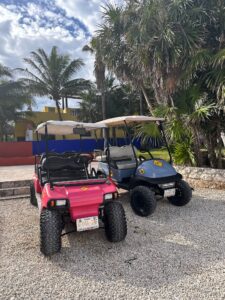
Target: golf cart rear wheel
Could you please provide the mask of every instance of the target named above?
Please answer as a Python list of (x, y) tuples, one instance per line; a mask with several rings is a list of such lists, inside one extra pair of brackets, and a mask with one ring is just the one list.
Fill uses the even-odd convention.
[(169, 197), (168, 198), (169, 202), (174, 205), (177, 206), (183, 206), (190, 202), (190, 201), (192, 197), (192, 190), (188, 183), (183, 180), (182, 180), (178, 182), (177, 181), (176, 190), (175, 196)]
[(61, 249), (61, 242), (62, 222), (62, 218), (59, 212), (55, 210), (51, 210), (45, 209), (41, 211), (40, 222), (40, 249), (42, 253), (46, 256), (49, 256), (54, 254), (60, 251)]
[(144, 217), (146, 217), (150, 215), (155, 211), (157, 202), (156, 199), (154, 192), (152, 192), (150, 188), (146, 186), (136, 186), (131, 192), (131, 201), (130, 203), (133, 210), (137, 215)]
[(34, 183), (32, 181), (30, 184), (30, 202), (32, 205), (37, 207), (38, 206), (37, 201), (37, 199), (35, 193)]
[(127, 224), (124, 210), (122, 204), (116, 201), (112, 201), (107, 203), (106, 202), (104, 209), (104, 218), (105, 232), (107, 239), (111, 242), (119, 242), (125, 239), (125, 238), (127, 234)]

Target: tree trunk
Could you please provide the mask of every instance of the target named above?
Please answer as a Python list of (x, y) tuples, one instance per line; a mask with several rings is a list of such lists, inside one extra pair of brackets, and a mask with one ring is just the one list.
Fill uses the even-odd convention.
[(140, 95), (140, 115), (143, 115), (143, 96), (141, 92)]
[[(60, 122), (61, 121), (63, 121), (63, 119), (59, 104), (58, 100), (55, 100), (58, 114)], [(65, 135), (62, 135), (62, 139), (65, 140)]]
[(196, 161), (197, 168), (198, 167), (202, 167), (203, 165), (203, 159), (201, 149), (201, 145), (199, 137), (199, 130), (198, 132), (197, 128), (193, 128), (194, 136), (194, 140), (193, 142), (194, 146), (194, 150)]
[(106, 101), (105, 92), (103, 89), (101, 92), (102, 109), (102, 117), (104, 121), (106, 118)]
[(59, 103), (59, 101), (57, 100), (55, 100), (57, 110), (59, 118), (60, 121), (64, 120), (63, 119), (60, 108)]
[(168, 94), (165, 86), (164, 81), (162, 74), (162, 73), (160, 70), (159, 71), (155, 65), (153, 68), (153, 74), (152, 85), (156, 101), (159, 105), (164, 105), (164, 106), (168, 105)]
[(215, 146), (215, 142), (213, 142), (211, 136), (207, 135), (205, 137), (206, 143), (206, 147), (208, 151), (208, 156), (211, 169), (212, 168), (216, 168), (217, 166), (217, 159), (214, 144)]
[(218, 150), (217, 163), (217, 167), (218, 169), (222, 169), (223, 168), (222, 157), (222, 151), (223, 145), (222, 140), (219, 136), (218, 138), (218, 148), (217, 146)]
[[(102, 109), (102, 117), (104, 121), (106, 118), (106, 95), (104, 87), (103, 87), (101, 91), (101, 95)], [(103, 128), (102, 133), (103, 133), (104, 145), (104, 150), (107, 146), (107, 137), (106, 128)]]
[(153, 106), (152, 106), (149, 98), (145, 89), (143, 85), (142, 84), (141, 89), (147, 104), (149, 110), (151, 114), (152, 116), (153, 114)]
[(217, 157), (218, 161), (217, 168), (220, 169), (224, 168), (223, 167), (222, 159), (222, 155), (223, 141), (221, 137), (221, 131), (222, 133), (221, 124), (219, 120), (217, 122), (217, 137), (218, 145), (217, 143), (218, 155)]

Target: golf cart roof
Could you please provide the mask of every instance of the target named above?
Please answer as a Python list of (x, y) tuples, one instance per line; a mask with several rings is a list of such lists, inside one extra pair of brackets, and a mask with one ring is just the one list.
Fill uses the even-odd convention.
[(160, 121), (164, 121), (166, 119), (162, 118), (153, 117), (145, 116), (139, 116), (135, 115), (137, 116), (129, 116), (117, 117), (104, 120), (101, 121), (96, 123), (97, 124), (104, 124), (108, 126), (113, 126), (124, 125), (125, 121), (127, 124), (134, 123), (152, 122)]
[(94, 130), (107, 127), (103, 124), (91, 123), (85, 123), (73, 121), (54, 121), (50, 120), (52, 121), (47, 121), (37, 126), (36, 132), (38, 132), (40, 134), (45, 134), (45, 127), (47, 124), (47, 130), (48, 134), (53, 135), (67, 135), (74, 134), (74, 128), (83, 128), (89, 131), (92, 130)]

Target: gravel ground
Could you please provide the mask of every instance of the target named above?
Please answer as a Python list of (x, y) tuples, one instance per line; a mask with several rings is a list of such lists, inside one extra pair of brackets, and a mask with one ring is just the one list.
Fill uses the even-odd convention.
[(29, 205), (28, 199), (0, 202), (1, 219), (0, 246), (0, 299), (163, 299), (224, 299), (225, 295), (225, 191), (196, 190), (192, 201), (185, 207), (180, 208), (172, 206), (166, 201), (160, 201), (154, 215), (148, 218), (140, 218), (132, 213), (126, 194), (121, 197), (126, 211), (128, 222), (128, 235), (124, 242), (117, 244), (107, 242), (102, 229), (87, 232), (71, 234), (63, 237), (63, 247), (61, 253), (56, 255), (49, 259), (42, 256), (39, 251), (39, 218), (37, 209)]

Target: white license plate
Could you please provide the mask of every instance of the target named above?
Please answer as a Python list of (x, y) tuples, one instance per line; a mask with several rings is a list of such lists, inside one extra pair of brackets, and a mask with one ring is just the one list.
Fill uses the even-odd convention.
[(170, 197), (175, 195), (176, 189), (174, 188), (172, 189), (170, 189), (164, 190), (164, 197), (167, 198), (165, 197)]
[(99, 228), (99, 221), (97, 216), (93, 216), (95, 217), (90, 217), (78, 219), (76, 220), (77, 230), (78, 231), (82, 231), (95, 229)]

